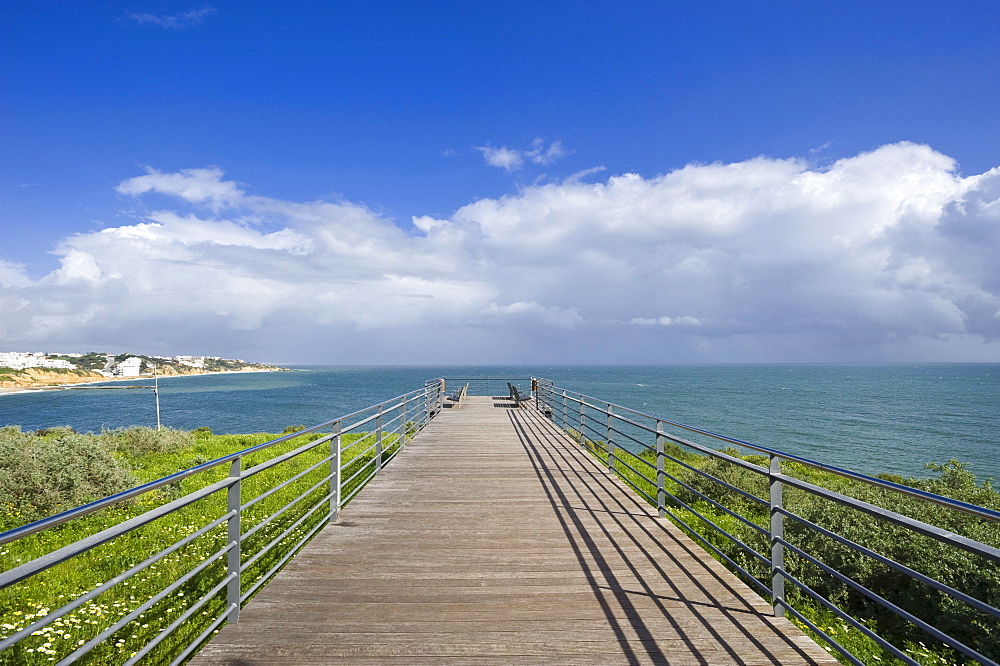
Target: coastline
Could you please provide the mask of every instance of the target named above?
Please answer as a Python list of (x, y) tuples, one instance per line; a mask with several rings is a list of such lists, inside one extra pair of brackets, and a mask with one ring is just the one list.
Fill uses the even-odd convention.
[[(154, 374), (145, 374), (137, 377), (112, 377), (96, 380), (77, 382), (65, 382), (57, 384), (38, 386), (0, 387), (0, 396), (52, 391), (71, 390), (75, 387), (80, 387), (117, 382), (133, 382), (154, 379)], [(157, 375), (156, 379), (161, 379), (183, 377), (196, 377), (214, 375), (283, 372), (293, 371), (289, 368), (275, 368), (273, 369), (252, 369), (230, 370), (161, 375)]]
[[(563, 387), (644, 412), (868, 474), (889, 473), (919, 477), (931, 475), (923, 466), (930, 461), (941, 463), (953, 458), (970, 463), (977, 478), (1000, 479), (1000, 419), (995, 400), (1000, 392), (1000, 363), (984, 364), (939, 364), (797, 365), (787, 364), (654, 366), (304, 366), (293, 372), (248, 377), (233, 375), (196, 382), (165, 382), (163, 394), (172, 393), (164, 407), (173, 412), (164, 423), (186, 430), (208, 425), (216, 433), (267, 432), (293, 424), (317, 424), (331, 415), (344, 414), (423, 385), (428, 377), (507, 377), (547, 376)], [(0, 422), (33, 430), (70, 424), (82, 432), (147, 423), (153, 400), (140, 389), (132, 399), (138, 409), (108, 409), (106, 404), (133, 394), (83, 389), (72, 395), (23, 396), (0, 401)], [(236, 392), (226, 390), (232, 384), (247, 390)], [(217, 392), (207, 386), (225, 383)]]

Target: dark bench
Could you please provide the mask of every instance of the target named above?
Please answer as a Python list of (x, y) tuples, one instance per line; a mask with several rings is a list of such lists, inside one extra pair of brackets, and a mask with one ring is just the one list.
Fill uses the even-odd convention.
[(516, 407), (521, 407), (522, 403), (530, 400), (530, 396), (528, 397), (522, 397), (519, 392), (516, 386), (508, 382), (508, 386), (510, 393), (510, 398), (514, 403)]

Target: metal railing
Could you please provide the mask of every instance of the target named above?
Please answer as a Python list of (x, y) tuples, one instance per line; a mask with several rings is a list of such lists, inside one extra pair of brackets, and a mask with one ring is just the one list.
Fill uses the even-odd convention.
[(457, 377), (447, 376), (443, 378), (449, 390), (459, 388), (463, 385), (468, 385), (467, 395), (482, 396), (491, 396), (505, 399), (509, 394), (508, 384), (515, 384), (525, 395), (529, 391), (533, 378), (529, 377), (456, 376)]
[[(692, 427), (558, 387), (545, 378), (450, 377), (428, 381), (424, 388), (309, 428), (192, 467), (150, 483), (0, 535), (0, 549), (45, 552), (0, 574), (0, 601), (7, 609), (28, 598), (23, 591), (45, 589), (48, 574), (72, 568), (93, 573), (72, 594), (50, 595), (39, 608), (0, 620), (0, 663), (23, 663), (45, 651), (38, 663), (138, 663), (182, 663), (225, 623), (237, 621), (241, 607), (313, 536), (332, 519), (444, 405), (446, 389), (468, 385), (469, 395), (508, 396), (508, 382), (535, 396), (534, 407), (547, 415), (639, 494), (770, 600), (776, 615), (789, 614), (836, 650), (846, 662), (862, 664), (853, 643), (816, 613), (834, 617), (902, 663), (921, 664), (908, 647), (883, 636), (872, 617), (843, 606), (859, 598), (963, 657), (995, 666), (1000, 629), (995, 587), (983, 583), (999, 579), (1000, 549), (898, 510), (899, 497), (919, 507), (934, 507), (994, 527), (1000, 525), (999, 512)], [(896, 596), (875, 591), (847, 573), (847, 555), (871, 563), (936, 595), (970, 627), (974, 642), (938, 628), (933, 609), (913, 608), (904, 589)], [(942, 547), (942, 558), (961, 554), (968, 585), (939, 580), (903, 557), (889, 558), (851, 525), (875, 532), (885, 526), (897, 530), (900, 543), (921, 541)], [(849, 510), (854, 518), (830, 525), (823, 511), (803, 511), (808, 498), (824, 507)], [(91, 535), (70, 539), (61, 530), (95, 521)], [(818, 540), (839, 550), (844, 561), (830, 561), (814, 547)], [(120, 566), (108, 552), (139, 553)], [(162, 586), (150, 587), (160, 568), (168, 568)], [(715, 450), (718, 442), (755, 454)], [(144, 578), (145, 596), (128, 593)], [(873, 497), (856, 498), (858, 487), (872, 490)], [(846, 485), (827, 488), (832, 477)], [(821, 578), (833, 584), (825, 589), (815, 583)], [(173, 535), (165, 524), (182, 524)]]
[[(182, 663), (224, 623), (237, 621), (241, 607), (365, 486), (442, 407), (444, 381), (430, 379), (424, 388), (290, 434), (197, 465), (149, 483), (0, 534), (0, 546), (5, 554), (45, 552), (0, 574), (0, 603), (9, 610), (0, 627), (0, 663), (18, 664), (28, 662), (70, 664), (82, 659), (95, 663)], [(59, 595), (45, 593), (51, 574), (77, 582), (60, 584)], [(86, 529), (87, 520), (96, 525), (84, 538), (68, 539), (63, 533), (66, 528)], [(150, 594), (144, 598), (128, 592), (140, 586)], [(159, 590), (150, 580), (164, 578)]]
[[(879, 633), (885, 616), (906, 627), (887, 632), (899, 643), (899, 635), (921, 634), (928, 641), (953, 651), (955, 657), (995, 666), (1000, 655), (1000, 567), (1000, 548), (904, 514), (900, 507), (913, 508), (909, 513), (926, 514), (932, 507), (945, 515), (947, 525), (958, 524), (954, 516), (963, 514), (974, 527), (988, 526), (997, 544), (1000, 540), (1000, 512), (678, 423), (555, 386), (551, 380), (537, 379), (536, 406), (595, 455), (634, 490), (728, 566), (772, 602), (775, 616), (790, 615), (829, 644), (844, 660), (861, 666), (864, 662), (855, 654), (858, 635), (904, 664), (920, 664), (927, 646), (917, 637), (897, 645)], [(943, 559), (954, 558), (962, 569), (950, 585), (918, 570), (905, 556), (918, 547)], [(844, 572), (868, 567), (901, 583), (893, 592), (881, 594)], [(963, 629), (949, 632), (938, 627), (940, 608), (958, 618)], [(899, 544), (896, 560), (883, 553), (887, 533)], [(722, 450), (692, 440), (692, 435), (716, 445), (720, 441), (738, 450)], [(829, 619), (833, 617), (852, 629), (839, 632)], [(881, 535), (883, 544), (867, 543), (869, 535)], [(933, 607), (921, 607), (920, 596), (934, 600)], [(690, 432), (683, 438), (667, 430)], [(863, 612), (842, 609), (864, 607)]]

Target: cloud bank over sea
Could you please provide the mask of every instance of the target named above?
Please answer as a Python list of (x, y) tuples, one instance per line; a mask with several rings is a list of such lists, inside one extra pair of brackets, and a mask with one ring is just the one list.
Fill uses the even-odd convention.
[[(805, 159), (757, 158), (735, 163), (692, 164), (651, 178), (629, 173), (595, 176), (594, 170), (567, 179), (524, 186), (511, 195), (475, 200), (446, 218), (415, 217), (410, 224), (385, 218), (371, 208), (345, 200), (290, 201), (267, 197), (212, 166), (165, 172), (154, 169), (119, 183), (116, 192), (136, 222), (70, 235), (54, 246), (61, 266), (35, 281), (23, 267), (0, 260), (1, 340), (26, 347), (76, 349), (135, 347), (149, 353), (219, 353), (288, 362), (346, 363), (789, 362), (1000, 360), (1000, 167), (971, 177), (961, 175), (954, 160), (924, 145), (900, 142), (821, 166)], [(521, 161), (555, 158), (559, 144), (515, 153), (487, 147), (483, 157), (508, 170)]]

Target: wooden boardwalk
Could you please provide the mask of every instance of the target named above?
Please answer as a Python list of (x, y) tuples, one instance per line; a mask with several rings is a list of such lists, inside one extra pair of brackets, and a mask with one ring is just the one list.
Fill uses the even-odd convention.
[(342, 513), (340, 522), (327, 526), (241, 613), (239, 624), (226, 626), (191, 663), (195, 665), (346, 664), (730, 664), (777, 665), (838, 663), (786, 620), (771, 617), (769, 605), (650, 508), (532, 408), (510, 409), (507, 402), (468, 396), (460, 408), (444, 410)]

